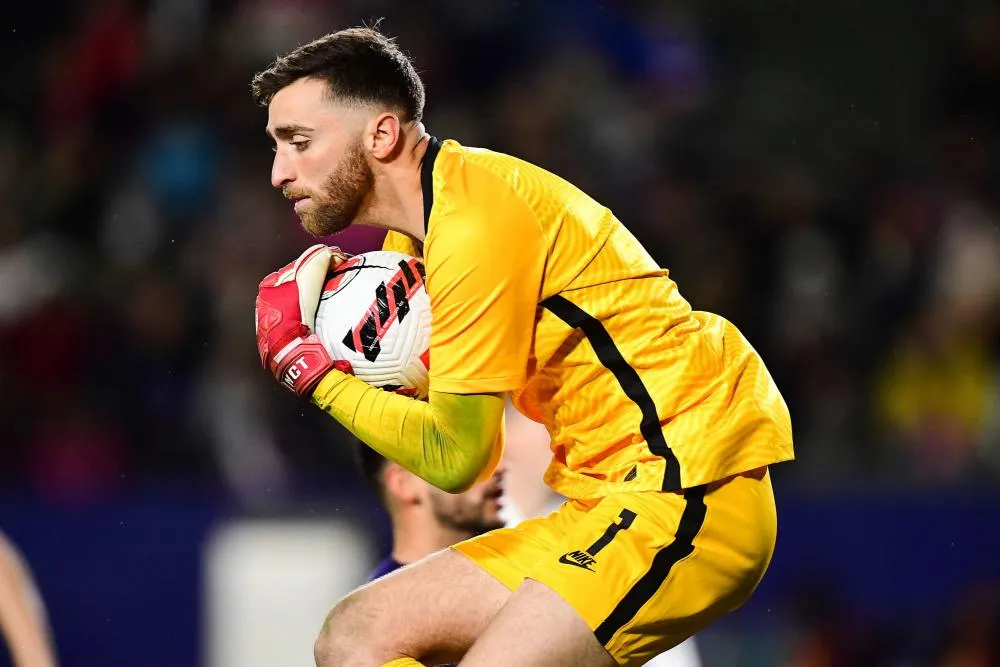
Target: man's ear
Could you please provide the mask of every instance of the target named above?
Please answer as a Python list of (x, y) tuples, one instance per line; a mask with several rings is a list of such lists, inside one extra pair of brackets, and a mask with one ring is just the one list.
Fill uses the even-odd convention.
[(401, 129), (401, 123), (398, 115), (391, 112), (382, 112), (370, 122), (366, 139), (369, 145), (368, 147), (373, 157), (379, 160), (386, 160), (390, 158), (399, 150), (402, 138)]
[(419, 483), (420, 479), (398, 464), (390, 461), (386, 465), (382, 473), (388, 501), (401, 506), (419, 503), (421, 499)]

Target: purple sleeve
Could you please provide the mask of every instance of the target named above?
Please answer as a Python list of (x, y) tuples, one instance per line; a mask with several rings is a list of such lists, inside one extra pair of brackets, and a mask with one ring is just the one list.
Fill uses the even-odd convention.
[(402, 567), (402, 564), (396, 561), (392, 556), (388, 556), (380, 562), (369, 576), (369, 581), (373, 581), (382, 577)]

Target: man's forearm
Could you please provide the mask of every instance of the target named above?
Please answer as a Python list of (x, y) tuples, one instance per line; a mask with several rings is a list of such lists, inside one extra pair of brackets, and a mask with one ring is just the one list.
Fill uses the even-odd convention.
[(460, 395), (431, 392), (427, 403), (378, 389), (350, 375), (333, 370), (320, 383), (311, 397), (314, 403), (336, 419), (356, 436), (377, 451), (437, 487), (450, 492), (461, 492), (491, 472), (499, 460), (503, 444), (502, 435), (504, 397), (497, 394)]

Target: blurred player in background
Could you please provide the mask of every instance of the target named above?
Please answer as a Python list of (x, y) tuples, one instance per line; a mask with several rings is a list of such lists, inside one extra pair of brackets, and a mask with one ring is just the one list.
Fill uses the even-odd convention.
[(51, 641), (41, 597), (25, 561), (16, 548), (4, 535), (0, 533), (0, 625), (12, 658), (14, 667), (53, 667), (57, 664), (54, 647)]
[(499, 466), (489, 481), (478, 484), (461, 494), (451, 494), (440, 490), (399, 465), (387, 459), (363, 443), (359, 442), (358, 459), (364, 477), (379, 498), (390, 517), (392, 532), (392, 552), (378, 564), (369, 579), (374, 581), (423, 558), (465, 540), (504, 526), (505, 522), (501, 515), (504, 469)]
[(359, 443), (358, 458), (363, 475), (382, 503), (390, 517), (392, 529), (392, 551), (376, 568), (370, 579), (374, 580), (436, 552), (460, 542), (504, 526), (501, 510), (504, 470), (499, 466), (490, 479), (460, 494), (451, 494), (438, 489), (399, 465), (387, 459), (363, 443)]
[(325, 36), (281, 57), (253, 79), (254, 100), (268, 108), (267, 133), (275, 144), (271, 181), (293, 204), (306, 230), (320, 238), (357, 223), (389, 229), (385, 248), (423, 257), (433, 317), (429, 395), (426, 402), (371, 387), (336, 365), (302, 318), (315, 310), (328, 270), (339, 261), (333, 248), (319, 244), (260, 283), (255, 317), (260, 360), (285, 387), (311, 400), (374, 449), (442, 490), (460, 492), (489, 477), (502, 456), (505, 397), (509, 391), (518, 410), (545, 425), (552, 438), (552, 458), (544, 481), (569, 500), (556, 513), (478, 536), (353, 592), (332, 609), (314, 648), (319, 667), (414, 667), (421, 658), (462, 656), (463, 666), (605, 667), (643, 664), (747, 601), (771, 562), (778, 520), (767, 466), (794, 458), (788, 408), (758, 354), (734, 326), (719, 315), (693, 310), (668, 275), (609, 210), (558, 176), (513, 157), (434, 138), (423, 127), (424, 87), (411, 62), (393, 42), (372, 28), (354, 28)]

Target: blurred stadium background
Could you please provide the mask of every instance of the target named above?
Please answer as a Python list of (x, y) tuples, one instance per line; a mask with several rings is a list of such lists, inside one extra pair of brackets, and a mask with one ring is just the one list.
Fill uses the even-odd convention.
[[(1000, 56), (1000, 6), (978, 1), (713, 2), (445, 0), (417, 3), (394, 0), (81, 0), (8, 4), (0, 13), (4, 70), (0, 112), (0, 527), (25, 551), (45, 596), (63, 664), (72, 666), (309, 665), (312, 635), (329, 603), (359, 580), (386, 545), (386, 522), (354, 472), (348, 438), (332, 421), (280, 390), (258, 366), (250, 322), (256, 283), (311, 242), (267, 180), (271, 153), (247, 81), (277, 53), (331, 30), (374, 18), (413, 55), (428, 87), (427, 127), (433, 134), (511, 152), (558, 172), (610, 206), (671, 272), (694, 307), (721, 313), (739, 325), (764, 356), (792, 409), (799, 460), (774, 470), (781, 523), (776, 559), (757, 596), (744, 609), (699, 637), (707, 667), (1000, 666)], [(352, 252), (377, 246), (379, 234), (356, 229), (337, 241)]]

